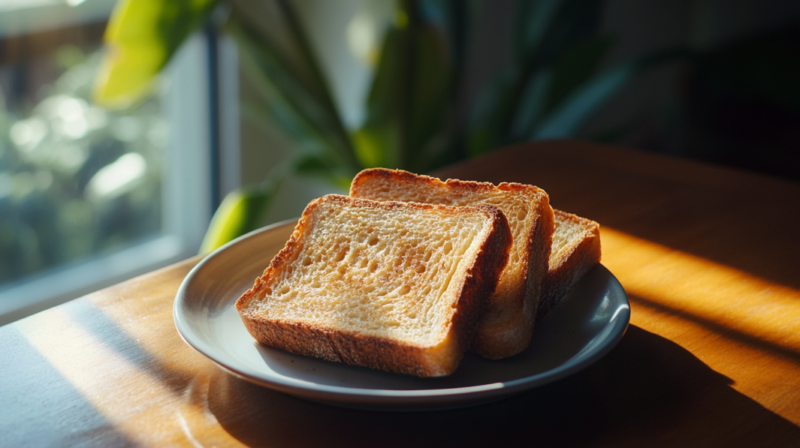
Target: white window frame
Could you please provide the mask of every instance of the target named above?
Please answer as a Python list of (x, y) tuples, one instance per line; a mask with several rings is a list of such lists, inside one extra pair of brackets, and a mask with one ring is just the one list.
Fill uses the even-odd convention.
[[(169, 126), (168, 150), (163, 177), (162, 233), (139, 244), (127, 247), (107, 256), (99, 256), (46, 272), (0, 289), (0, 326), (75, 298), (133, 277), (196, 255), (213, 211), (212, 199), (216, 185), (212, 185), (212, 168), (230, 172), (230, 167), (219, 166), (211, 161), (214, 156), (211, 128), (210, 97), (212, 91), (210, 87), (208, 42), (200, 33), (186, 41), (165, 72), (164, 82), (169, 84), (162, 101)], [(239, 140), (235, 134), (239, 127), (237, 122), (235, 130), (220, 130), (222, 160), (227, 160), (226, 164), (238, 169), (238, 155), (230, 156)], [(230, 97), (220, 105), (222, 111), (238, 108), (236, 96)], [(227, 46), (220, 57), (235, 61), (237, 55)], [(239, 179), (230, 179), (230, 175), (226, 177), (227, 188), (232, 188)]]

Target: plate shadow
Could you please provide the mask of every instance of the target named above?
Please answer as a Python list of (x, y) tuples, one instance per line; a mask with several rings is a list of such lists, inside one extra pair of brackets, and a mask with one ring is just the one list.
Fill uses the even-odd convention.
[(486, 405), (449, 411), (413, 413), (371, 412), (345, 409), (309, 402), (257, 386), (218, 370), (209, 383), (208, 408), (228, 433), (245, 444), (256, 446), (511, 446), (536, 444), (542, 446), (680, 446), (691, 440), (693, 446), (796, 446), (800, 440), (800, 428), (730, 387), (732, 381), (714, 371), (686, 350), (669, 340), (632, 325), (615, 349), (605, 357), (583, 371), (557, 382), (508, 399)]

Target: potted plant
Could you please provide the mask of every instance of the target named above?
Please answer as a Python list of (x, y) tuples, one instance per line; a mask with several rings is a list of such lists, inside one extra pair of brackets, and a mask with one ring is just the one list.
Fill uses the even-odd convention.
[[(104, 37), (109, 48), (95, 90), (95, 101), (109, 107), (128, 107), (146, 97), (156, 77), (183, 42), (194, 31), (208, 22), (234, 38), (240, 53), (242, 68), (261, 95), (247, 105), (276, 123), (300, 144), (301, 151), (288, 167), (291, 174), (313, 176), (344, 188), (360, 169), (380, 166), (422, 173), (518, 141), (573, 136), (583, 122), (643, 67), (659, 58), (630, 61), (602, 71), (600, 65), (611, 46), (611, 39), (597, 36), (604, 0), (518, 0), (511, 55), (499, 74), (484, 86), (475, 101), (465, 101), (463, 92), (468, 58), (476, 42), (473, 35), (476, 21), (493, 3), (488, 1), (432, 0), (400, 0), (393, 2), (373, 55), (373, 73), (361, 123), (354, 127), (345, 126), (325, 74), (294, 3), (289, 0), (173, 0), (122, 0), (117, 6)], [(258, 226), (260, 218), (286, 172), (273, 172), (263, 183), (238, 190), (226, 197), (214, 216), (201, 250), (207, 252)], [(262, 18), (266, 16), (274, 28), (264, 26)]]

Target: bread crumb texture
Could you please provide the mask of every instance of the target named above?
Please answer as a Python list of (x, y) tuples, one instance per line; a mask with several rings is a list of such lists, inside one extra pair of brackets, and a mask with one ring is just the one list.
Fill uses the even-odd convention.
[(552, 242), (552, 249), (550, 255), (550, 266), (555, 266), (562, 256), (563, 257), (562, 251), (566, 249), (573, 243), (584, 237), (587, 232), (586, 225), (582, 225), (580, 221), (565, 218), (563, 215), (556, 214), (554, 223), (555, 225)]
[(423, 210), (402, 206), (361, 206), (358, 201), (352, 202), (333, 201), (322, 199), (312, 204), (304, 215), (306, 222), (302, 234), (280, 262), (272, 265), (262, 277), (266, 282), (247, 305), (246, 313), (284, 322), (296, 321), (315, 326), (403, 341), (414, 346), (433, 346), (446, 336), (462, 285), (452, 279), (463, 279), (477, 256), (478, 249), (491, 229), (492, 220), (484, 213), (451, 213), (453, 209), (433, 208)]
[(436, 178), (416, 175), (397, 170), (365, 170), (354, 182), (351, 188), (351, 196), (383, 201), (402, 201), (453, 206), (474, 206), (481, 203), (493, 205), (499, 208), (506, 216), (511, 230), (513, 244), (509, 256), (509, 261), (501, 276), (492, 301), (497, 303), (497, 307), (489, 311), (496, 313), (502, 310), (518, 311), (510, 305), (503, 306), (499, 303), (513, 302), (521, 299), (527, 275), (529, 251), (528, 245), (530, 233), (538, 214), (534, 212), (539, 200), (547, 200), (546, 192), (533, 186), (510, 183), (504, 183), (497, 186), (487, 183), (450, 180), (443, 182)]

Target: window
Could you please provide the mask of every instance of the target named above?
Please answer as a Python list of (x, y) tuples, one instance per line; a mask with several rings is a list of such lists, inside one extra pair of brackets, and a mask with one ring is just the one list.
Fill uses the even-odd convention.
[(213, 141), (209, 66), (209, 41), (199, 35), (190, 40), (173, 61), (157, 94), (131, 112), (109, 112), (91, 104), (91, 87), (100, 57), (103, 29), (115, 2), (110, 0), (0, 0), (0, 235), (0, 325), (121, 280), (188, 257), (196, 253), (211, 214), (218, 175), (211, 174)]

